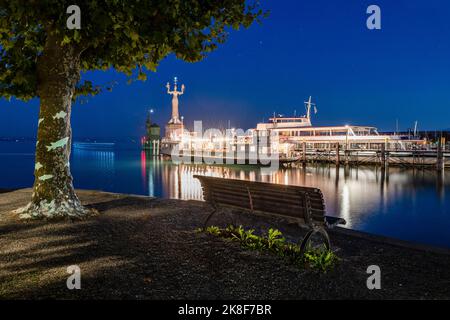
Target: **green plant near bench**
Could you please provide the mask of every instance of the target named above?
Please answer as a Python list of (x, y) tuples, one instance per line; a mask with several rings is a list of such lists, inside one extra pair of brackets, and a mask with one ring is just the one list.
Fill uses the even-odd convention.
[(309, 246), (302, 256), (300, 246), (294, 243), (287, 242), (280, 231), (276, 229), (269, 229), (266, 235), (259, 236), (254, 234), (255, 230), (250, 228), (246, 230), (241, 226), (236, 227), (231, 225), (223, 229), (216, 226), (210, 226), (205, 229), (206, 233), (239, 242), (243, 248), (247, 249), (273, 253), (284, 258), (290, 263), (294, 264), (302, 268), (308, 268), (326, 273), (332, 269), (338, 261), (338, 258), (333, 251), (327, 249), (326, 246), (315, 248)]

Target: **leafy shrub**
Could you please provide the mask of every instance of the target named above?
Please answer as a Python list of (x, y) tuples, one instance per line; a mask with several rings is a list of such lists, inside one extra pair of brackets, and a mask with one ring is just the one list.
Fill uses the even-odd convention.
[(268, 231), (267, 240), (267, 246), (269, 250), (277, 252), (280, 249), (284, 249), (285, 247), (285, 238), (282, 237), (282, 234), (279, 230), (270, 228)]
[(221, 232), (220, 228), (216, 226), (211, 226), (206, 228), (206, 232), (213, 235), (220, 236)]
[(325, 246), (323, 248), (315, 249), (310, 249), (306, 251), (303, 258), (303, 262), (310, 266), (311, 268), (319, 270), (323, 272), (327, 272), (329, 270), (334, 266), (337, 261), (337, 257), (331, 250), (327, 250)]
[(279, 230), (275, 229), (269, 229), (266, 236), (257, 236), (254, 229), (245, 230), (242, 226), (236, 227), (229, 225), (224, 229), (214, 226), (208, 227), (206, 230), (207, 233), (227, 239), (239, 242), (243, 248), (262, 251), (268, 251), (286, 259), (290, 263), (294, 264), (300, 267), (304, 267), (323, 272), (326, 272), (334, 267), (338, 260), (337, 256), (330, 250), (327, 250), (326, 247), (320, 248), (308, 248), (303, 256), (300, 255), (300, 245), (293, 243), (288, 243)]

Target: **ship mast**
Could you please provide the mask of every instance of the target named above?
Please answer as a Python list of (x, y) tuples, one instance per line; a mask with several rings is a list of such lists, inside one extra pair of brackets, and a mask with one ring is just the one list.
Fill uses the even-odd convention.
[(313, 97), (309, 96), (309, 100), (304, 102), (306, 107), (307, 114), (306, 116), (309, 121), (310, 121), (311, 113), (311, 107), (314, 106), (314, 107), (317, 106), (313, 103), (312, 102), (312, 98)]

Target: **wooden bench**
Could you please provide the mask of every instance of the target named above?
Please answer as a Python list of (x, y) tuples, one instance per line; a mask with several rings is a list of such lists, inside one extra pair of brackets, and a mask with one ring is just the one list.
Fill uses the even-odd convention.
[(337, 225), (346, 223), (345, 219), (325, 216), (325, 204), (321, 190), (316, 188), (284, 185), (232, 179), (219, 178), (195, 175), (202, 185), (204, 200), (212, 205), (213, 211), (209, 214), (204, 223), (204, 229), (206, 229), (208, 222), (212, 217), (222, 206), (243, 209), (252, 213), (261, 214), (267, 214), (284, 218), (290, 220), (294, 220), (301, 226), (308, 227), (309, 230), (301, 242), (300, 249), (302, 255), (312, 237), (316, 233), (320, 235), (322, 240), (328, 249), (330, 249), (330, 240), (326, 229), (331, 228)]

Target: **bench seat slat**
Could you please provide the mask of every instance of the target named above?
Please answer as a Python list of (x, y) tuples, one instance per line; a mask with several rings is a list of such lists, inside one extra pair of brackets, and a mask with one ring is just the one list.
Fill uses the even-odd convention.
[[(302, 212), (306, 209), (304, 205), (299, 203), (288, 203), (281, 201), (275, 203), (270, 200), (266, 200), (252, 198), (252, 204), (254, 209), (257, 210), (275, 211), (284, 210), (283, 207), (290, 210)], [(247, 198), (238, 198), (231, 196), (224, 195), (222, 194), (220, 198), (216, 197), (206, 198), (218, 204), (222, 203), (222, 199), (229, 200), (244, 204), (246, 208), (250, 208), (250, 200)], [(324, 208), (317, 208), (311, 207), (310, 211), (313, 217), (323, 219), (325, 212)]]
[[(253, 210), (263, 211), (287, 215), (291, 217), (295, 217), (304, 218), (305, 207), (298, 204), (297, 205), (281, 203), (277, 203), (275, 204), (271, 201), (265, 201), (257, 200), (253, 199)], [(231, 196), (221, 194), (220, 199), (214, 200), (217, 204), (223, 204), (240, 206), (246, 209), (251, 209), (250, 202), (247, 198), (238, 198)], [(317, 209), (311, 208), (312, 219), (316, 221), (323, 221), (325, 211), (322, 209)]]
[[(304, 219), (304, 217), (300, 210), (296, 211), (291, 210), (291, 208), (287, 208), (285, 207), (280, 209), (274, 210), (267, 209), (267, 207), (263, 207), (255, 206), (252, 208), (256, 211), (260, 211), (264, 212), (277, 214), (292, 217)], [(246, 205), (241, 202), (230, 199), (224, 199), (220, 201), (220, 204), (225, 205), (229, 205), (239, 207), (241, 208), (250, 210), (250, 204)]]

